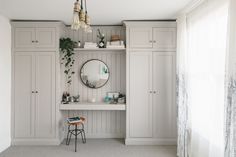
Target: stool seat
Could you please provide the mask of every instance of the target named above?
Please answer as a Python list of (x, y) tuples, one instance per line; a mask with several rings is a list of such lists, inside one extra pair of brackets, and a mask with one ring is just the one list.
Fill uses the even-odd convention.
[(80, 120), (82, 121), (76, 122), (68, 122), (69, 125), (80, 125), (84, 124), (85, 120), (85, 118), (84, 117), (80, 117)]
[[(83, 117), (79, 117), (80, 120), (75, 122), (71, 121), (73, 122), (68, 122), (68, 130), (66, 142), (66, 145), (69, 145), (71, 138), (72, 135), (76, 136), (75, 137), (75, 153), (77, 150), (77, 137), (80, 133), (81, 135), (83, 144), (84, 143), (86, 143), (86, 138), (84, 128), (84, 123), (86, 119)], [(74, 129), (70, 129), (71, 125), (72, 126), (76, 127)], [(79, 129), (78, 126), (81, 126)]]

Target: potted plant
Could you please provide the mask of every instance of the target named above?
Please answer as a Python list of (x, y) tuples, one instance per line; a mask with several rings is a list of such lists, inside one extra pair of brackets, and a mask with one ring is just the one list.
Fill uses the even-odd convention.
[(65, 68), (64, 71), (64, 73), (66, 77), (66, 81), (68, 85), (68, 87), (71, 85), (72, 81), (72, 76), (75, 72), (73, 70), (73, 66), (75, 61), (74, 58), (74, 44), (76, 43), (69, 38), (61, 38), (60, 41), (60, 48), (61, 60), (61, 64), (63, 64)]

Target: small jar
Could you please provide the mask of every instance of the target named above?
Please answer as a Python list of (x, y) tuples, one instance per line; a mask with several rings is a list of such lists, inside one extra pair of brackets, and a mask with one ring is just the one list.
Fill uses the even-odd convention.
[(78, 48), (82, 47), (81, 46), (81, 42), (79, 40), (77, 44)]

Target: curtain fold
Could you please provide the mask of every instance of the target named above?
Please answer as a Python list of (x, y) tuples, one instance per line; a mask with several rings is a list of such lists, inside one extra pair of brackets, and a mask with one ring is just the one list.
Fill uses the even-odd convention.
[(177, 98), (178, 116), (177, 120), (178, 126), (178, 139), (177, 143), (178, 143), (177, 155), (180, 157), (187, 157), (188, 151), (189, 136), (188, 123), (188, 100), (187, 75), (188, 77), (187, 71), (188, 73), (187, 66), (187, 46), (186, 48), (187, 42), (186, 21), (186, 16), (187, 15), (183, 14), (178, 17), (177, 22), (178, 27), (177, 28), (177, 46), (178, 44), (177, 51), (177, 74), (176, 78), (177, 86), (176, 90), (177, 92)]
[(226, 71), (227, 75), (226, 76), (226, 87), (227, 93), (225, 111), (225, 157), (236, 157), (236, 0), (231, 0), (230, 3), (228, 23), (229, 24), (228, 31), (228, 52), (226, 62), (227, 60)]

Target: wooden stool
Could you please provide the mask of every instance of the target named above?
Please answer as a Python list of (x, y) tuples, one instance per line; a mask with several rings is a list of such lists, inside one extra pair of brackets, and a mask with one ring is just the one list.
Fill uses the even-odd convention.
[[(70, 143), (71, 138), (72, 134), (75, 136), (75, 153), (77, 150), (77, 137), (80, 133), (81, 135), (83, 144), (84, 143), (86, 143), (86, 138), (84, 129), (84, 125), (85, 119), (84, 117), (80, 117), (81, 121), (82, 122), (76, 122), (68, 123), (68, 130), (66, 142), (66, 145), (69, 145)], [(74, 129), (70, 129), (71, 126), (74, 126)], [(79, 128), (77, 127), (81, 126), (81, 128)]]

